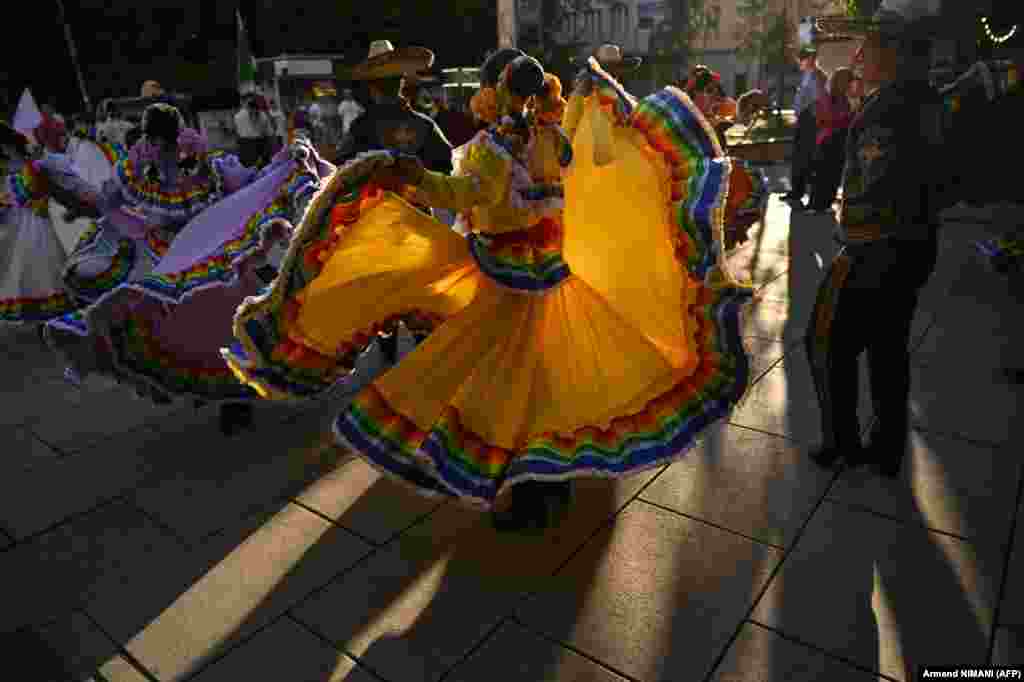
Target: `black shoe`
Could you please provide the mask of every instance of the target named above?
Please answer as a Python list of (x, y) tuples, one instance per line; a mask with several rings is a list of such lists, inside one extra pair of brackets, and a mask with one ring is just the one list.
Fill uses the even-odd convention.
[(1024, 368), (1003, 368), (1001, 371), (1002, 377), (1005, 382), (1012, 385), (1020, 385), (1024, 384)]
[(811, 452), (809, 456), (814, 463), (823, 469), (832, 470), (839, 459), (844, 459), (848, 466), (854, 467), (861, 465), (862, 453), (862, 449), (858, 447), (849, 448), (820, 446)]
[(511, 491), (511, 503), (508, 509), (500, 512), (496, 511), (491, 513), (493, 527), (500, 532), (542, 532), (550, 527), (554, 521), (567, 506), (571, 495), (571, 486), (567, 483), (550, 483), (527, 481), (514, 486)]
[(220, 428), (223, 435), (228, 436), (233, 436), (250, 427), (253, 422), (253, 406), (247, 403), (228, 403), (220, 406), (219, 418)]
[(876, 434), (872, 433), (864, 450), (864, 457), (874, 473), (892, 479), (898, 478), (901, 470), (907, 447), (905, 439), (901, 445), (895, 447), (888, 444)]
[(383, 355), (387, 362), (392, 365), (398, 363), (398, 336), (396, 332), (389, 334), (379, 334), (377, 338)]

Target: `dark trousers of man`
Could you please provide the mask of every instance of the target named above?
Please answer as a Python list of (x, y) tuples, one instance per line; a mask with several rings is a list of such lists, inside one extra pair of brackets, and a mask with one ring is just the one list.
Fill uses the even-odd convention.
[(836, 197), (841, 181), (845, 156), (845, 146), (848, 130), (844, 129), (833, 132), (817, 149), (817, 154), (814, 166), (815, 170), (815, 178), (811, 192), (810, 207), (817, 209), (826, 209), (831, 206)]
[(824, 447), (844, 453), (855, 453), (860, 446), (858, 359), (862, 352), (867, 352), (871, 396), (876, 418), (870, 440), (871, 453), (878, 463), (899, 462), (905, 453), (909, 430), (908, 405), (910, 386), (909, 344), (912, 324), (920, 292), (935, 267), (937, 244), (935, 238), (924, 241), (886, 241), (863, 247), (848, 247), (837, 256), (820, 287), (805, 341), (819, 402)]
[(801, 199), (807, 192), (807, 187), (811, 177), (816, 150), (816, 136), (817, 128), (814, 105), (808, 105), (798, 116), (791, 166), (791, 190), (789, 195), (796, 199)]

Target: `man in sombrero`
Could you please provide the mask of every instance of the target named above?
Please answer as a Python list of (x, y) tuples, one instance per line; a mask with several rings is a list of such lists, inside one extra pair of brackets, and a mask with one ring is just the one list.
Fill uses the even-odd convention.
[[(819, 465), (830, 466), (842, 456), (852, 466), (871, 464), (879, 474), (897, 477), (906, 451), (909, 427), (908, 404), (910, 385), (909, 344), (911, 326), (920, 292), (935, 269), (939, 212), (957, 200), (948, 172), (953, 165), (940, 156), (943, 138), (943, 100), (928, 80), (932, 41), (944, 34), (938, 15), (939, 0), (884, 0), (873, 19), (859, 21), (840, 19), (820, 22), (833, 32), (863, 36), (863, 76), (869, 96), (849, 129), (841, 204), (836, 237), (842, 246), (820, 287), (805, 341), (821, 409), (823, 446), (811, 456)], [(858, 356), (867, 351), (874, 420), (867, 446), (861, 446), (858, 416)]]
[(391, 149), (418, 157), (427, 169), (450, 174), (452, 168), (451, 146), (440, 129), (431, 118), (416, 111), (401, 95), (404, 78), (422, 73), (432, 65), (435, 56), (430, 50), (420, 47), (397, 49), (387, 40), (378, 40), (371, 44), (367, 59), (350, 70), (346, 79), (366, 82), (372, 102), (363, 114), (353, 122), (341, 150), (341, 162), (345, 161), (360, 153), (377, 149)]

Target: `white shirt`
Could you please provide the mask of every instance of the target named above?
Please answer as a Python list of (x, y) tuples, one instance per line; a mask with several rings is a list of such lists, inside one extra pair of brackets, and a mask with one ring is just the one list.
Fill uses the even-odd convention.
[(347, 134), (352, 123), (366, 110), (355, 101), (350, 99), (346, 99), (341, 101), (338, 106), (338, 114), (341, 119), (342, 125), (342, 133)]
[(271, 119), (275, 126), (275, 135), (284, 136), (287, 131), (287, 118), (282, 110), (278, 109), (272, 109), (270, 113)]
[(122, 119), (109, 119), (98, 126), (97, 137), (101, 142), (114, 143), (125, 146), (127, 133), (134, 127), (131, 123)]
[(241, 138), (260, 138), (272, 136), (273, 132), (272, 122), (267, 114), (261, 111), (252, 111), (247, 108), (243, 108), (235, 115), (234, 120), (237, 133)]

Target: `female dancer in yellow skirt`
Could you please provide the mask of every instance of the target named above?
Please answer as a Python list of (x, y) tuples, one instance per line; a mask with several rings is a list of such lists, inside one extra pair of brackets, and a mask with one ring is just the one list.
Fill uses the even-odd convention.
[[(598, 87), (575, 95), (574, 146), (556, 122), (564, 103), (558, 80), (517, 50), (500, 50), (485, 62), (474, 110), (495, 122), (456, 152), (453, 176), (425, 171), (417, 160), (382, 152), (365, 153), (341, 168), (310, 207), (271, 291), (242, 305), (234, 323), (239, 342), (223, 353), (240, 378), (269, 398), (310, 397), (344, 381), (354, 357), (377, 332), (399, 322), (430, 335), (414, 350), (360, 393), (334, 422), (335, 438), (381, 469), (432, 495), (451, 495), (492, 513), (499, 529), (543, 526), (568, 497), (570, 479), (583, 476), (619, 477), (678, 459), (707, 426), (726, 415), (748, 386), (748, 363), (739, 333), (738, 314), (751, 289), (732, 280), (722, 266), (722, 231), (730, 166), (705, 119), (680, 90), (671, 87), (637, 102), (591, 60)], [(413, 208), (399, 193), (458, 213), (462, 235)]]

